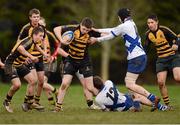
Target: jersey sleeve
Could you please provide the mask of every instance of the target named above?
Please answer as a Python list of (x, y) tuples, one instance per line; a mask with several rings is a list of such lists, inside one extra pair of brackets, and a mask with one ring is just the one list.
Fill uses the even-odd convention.
[(177, 36), (172, 30), (167, 27), (163, 26), (161, 26), (161, 30), (162, 29), (167, 40), (170, 44), (175, 43), (178, 37)]
[(62, 28), (62, 34), (67, 31), (73, 31), (80, 25), (65, 25), (61, 26)]
[(114, 28), (111, 28), (111, 32), (109, 28), (108, 31), (109, 29), (109, 34), (98, 38), (96, 39), (100, 42), (105, 41), (115, 38), (113, 37), (116, 37), (122, 33), (122, 27), (123, 29), (122, 25), (120, 25)]
[(149, 33), (147, 31), (145, 38), (146, 36), (145, 40), (144, 45), (143, 47), (146, 53), (148, 52), (151, 42), (148, 36)]

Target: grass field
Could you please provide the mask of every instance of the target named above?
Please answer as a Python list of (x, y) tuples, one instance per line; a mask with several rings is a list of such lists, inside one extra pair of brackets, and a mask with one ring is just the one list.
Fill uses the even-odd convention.
[[(58, 113), (54, 113), (49, 110), (53, 107), (49, 107), (47, 99), (44, 93), (42, 94), (41, 103), (43, 105), (46, 107), (45, 112), (39, 112), (34, 110), (27, 112), (23, 112), (21, 108), (21, 104), (22, 104), (25, 92), (26, 86), (27, 85), (23, 85), (19, 91), (17, 92), (12, 101), (12, 105), (14, 109), (14, 113), (10, 113), (6, 112), (2, 105), (3, 100), (11, 84), (6, 85), (1, 83), (0, 86), (0, 104), (1, 102), (0, 111), (0, 124), (59, 124), (73, 124), (71, 123), (78, 124), (133, 124), (155, 124), (153, 123), (162, 124), (176, 124), (180, 123), (180, 87), (178, 86), (168, 86), (170, 98), (175, 110), (171, 111), (161, 112), (160, 111), (150, 112), (150, 107), (143, 106), (143, 112), (106, 112), (91, 110), (87, 109), (86, 102), (83, 96), (82, 90), (81, 86), (77, 85), (72, 85), (69, 89), (65, 99), (63, 107), (64, 111)], [(160, 96), (157, 86), (145, 86), (148, 90)], [(119, 90), (123, 92), (127, 92), (123, 85), (120, 86), (118, 86)]]

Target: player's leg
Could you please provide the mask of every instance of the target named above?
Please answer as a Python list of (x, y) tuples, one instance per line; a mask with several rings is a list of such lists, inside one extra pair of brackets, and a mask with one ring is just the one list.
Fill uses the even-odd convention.
[(5, 74), (11, 79), (12, 85), (9, 90), (3, 103), (4, 106), (7, 111), (11, 113), (13, 112), (13, 110), (10, 104), (13, 96), (14, 96), (14, 95), (19, 89), (21, 85), (21, 83), (19, 77), (17, 73), (17, 69), (13, 67), (12, 66), (12, 65), (5, 64)]
[(57, 103), (56, 102), (55, 112), (58, 112), (62, 110), (62, 106), (66, 92), (70, 85), (72, 80), (73, 76), (68, 74), (64, 74), (66, 75), (63, 75), (63, 77), (61, 85), (59, 89), (58, 90)]
[[(152, 107), (153, 105), (153, 103), (148, 99), (146, 97), (136, 93), (133, 93), (133, 98), (134, 102), (139, 101), (141, 104)], [(171, 107), (164, 105), (163, 105), (159, 103), (158, 102), (158, 107), (157, 105), (158, 110), (163, 111), (171, 110)]]
[(76, 75), (80, 81), (82, 85), (84, 94), (87, 104), (90, 109), (95, 109), (96, 106), (93, 104), (93, 94), (89, 91), (88, 90), (85, 84), (84, 78), (83, 74), (81, 74), (78, 72), (80, 71), (76, 72)]
[(64, 63), (63, 72), (62, 70), (63, 74), (62, 81), (60, 88), (58, 89), (57, 104), (56, 102), (55, 112), (58, 112), (62, 110), (62, 103), (63, 103), (66, 92), (70, 85), (74, 74), (75, 74), (76, 70), (73, 63), (68, 60)]
[(176, 67), (174, 68), (173, 69), (173, 75), (175, 80), (179, 83), (180, 83), (180, 67)]
[(168, 105), (170, 102), (168, 92), (168, 90), (165, 83), (166, 82), (167, 74), (167, 70), (169, 65), (171, 64), (168, 64), (173, 62), (168, 62), (167, 64), (167, 61), (160, 58), (158, 58), (156, 62), (156, 66), (157, 80), (160, 92), (162, 97), (165, 104)]
[(47, 97), (48, 97), (49, 104), (54, 105), (55, 105), (55, 101), (52, 94), (54, 94), (56, 99), (57, 97), (58, 92), (57, 92), (56, 88), (54, 88), (51, 84), (47, 83), (47, 78), (45, 75), (44, 85), (43, 83), (43, 88), (45, 92)]
[(126, 87), (130, 90), (134, 92), (144, 96), (146, 97), (154, 104), (153, 107), (152, 111), (153, 111), (158, 108), (157, 107), (157, 106), (160, 100), (159, 97), (157, 97), (153, 94), (149, 92), (144, 88), (141, 86), (137, 84), (136, 85), (136, 81), (140, 73), (142, 73), (146, 66), (147, 59), (146, 55), (142, 55), (144, 56), (137, 57), (128, 61), (128, 68), (125, 78)]
[(44, 72), (45, 70), (44, 81), (43, 88), (47, 97), (48, 97), (49, 104), (51, 105), (55, 105), (55, 101), (56, 102), (54, 99), (53, 94), (54, 94), (56, 99), (57, 99), (57, 93), (58, 93), (56, 89), (57, 88), (55, 88), (50, 84), (48, 83), (48, 79), (51, 73), (51, 72), (55, 72), (57, 67), (56, 65), (58, 64), (54, 63), (44, 63)]
[(35, 103), (40, 105), (39, 100), (40, 102), (40, 97), (43, 89), (44, 79), (44, 71), (37, 71), (37, 74), (38, 82), (36, 94), (34, 98), (35, 99)]
[(172, 62), (172, 69), (174, 78), (179, 84), (180, 82), (180, 57), (178, 53), (177, 56), (176, 54)]
[(36, 90), (36, 93), (34, 98), (35, 102), (35, 104), (40, 105), (39, 100), (40, 102), (40, 97), (43, 89), (44, 79), (44, 72), (45, 74), (44, 69), (43, 59), (41, 56), (39, 59), (39, 62), (35, 63), (35, 65), (34, 65), (36, 70), (36, 74), (37, 76), (38, 82)]
[(162, 97), (165, 104), (167, 105), (171, 102), (169, 100), (168, 91), (165, 83), (167, 76), (167, 71), (160, 71), (162, 72), (158, 72), (157, 75), (157, 80), (160, 92)]
[(14, 78), (11, 80), (12, 84), (12, 85), (9, 90), (3, 103), (4, 106), (7, 111), (11, 113), (13, 112), (13, 110), (11, 106), (11, 102), (12, 98), (14, 95), (19, 89), (21, 85), (20, 79), (17, 77), (15, 78)]

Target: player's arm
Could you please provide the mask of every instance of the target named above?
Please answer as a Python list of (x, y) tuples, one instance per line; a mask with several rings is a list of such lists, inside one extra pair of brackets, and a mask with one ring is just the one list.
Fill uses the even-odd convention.
[(4, 68), (4, 64), (1, 60), (1, 57), (0, 59), (0, 68)]
[(177, 49), (178, 51), (178, 47), (180, 44), (180, 40), (177, 36), (172, 30), (167, 27), (163, 26), (160, 27), (163, 29), (164, 34), (166, 38), (170, 44), (171, 46), (172, 44), (172, 49), (176, 51)]
[(49, 31), (47, 31), (48, 36), (50, 36), (52, 40), (50, 40), (50, 42), (53, 41), (54, 43), (53, 42), (54, 48), (54, 52), (52, 52), (53, 54), (52, 55), (55, 59), (57, 57), (58, 51), (59, 46), (60, 48), (60, 43), (53, 33)]
[(35, 44), (35, 48), (46, 58), (48, 58), (48, 54), (37, 44)]
[(148, 37), (148, 33), (146, 33), (146, 37), (145, 42), (143, 47), (146, 53), (148, 53), (148, 51), (150, 47), (151, 42)]
[(33, 62), (37, 62), (38, 60), (38, 58), (33, 56), (27, 51), (25, 49), (21, 44), (17, 49), (18, 52), (25, 56), (30, 58)]
[(91, 41), (95, 41), (99, 42), (106, 41), (110, 40), (116, 37), (121, 34), (122, 30), (122, 26), (120, 25), (114, 28), (109, 28), (102, 30), (104, 29), (100, 29), (97, 31), (101, 32), (105, 31), (103, 32), (107, 32), (110, 33), (101, 37), (96, 38), (92, 37), (90, 39)]
[(101, 98), (98, 97), (98, 95), (95, 99), (95, 104), (99, 107), (101, 107), (99, 108), (103, 111), (109, 111), (108, 107), (107, 109), (106, 107), (103, 103)]
[(66, 45), (66, 40), (63, 40), (62, 37), (62, 33), (66, 31), (74, 31), (78, 25), (64, 25), (62, 26), (58, 26), (54, 28), (54, 32), (56, 37), (57, 37), (60, 42)]

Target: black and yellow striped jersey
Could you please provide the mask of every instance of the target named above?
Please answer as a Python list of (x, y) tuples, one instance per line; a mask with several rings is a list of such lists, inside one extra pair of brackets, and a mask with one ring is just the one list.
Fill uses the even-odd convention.
[[(23, 39), (24, 38), (29, 36), (30, 38), (34, 27), (30, 24), (32, 23), (29, 23), (24, 26), (23, 27), (20, 32), (19, 36), (18, 37), (18, 41)], [(38, 57), (42, 57), (42, 55), (36, 48), (35, 46), (34, 49), (31, 53), (33, 56)], [(43, 49), (42, 41), (39, 41), (37, 45), (41, 47)], [(45, 35), (44, 33), (44, 39), (46, 34), (45, 27), (41, 25), (38, 25), (43, 28), (45, 32), (44, 31)]]
[[(43, 41), (46, 47), (47, 54), (51, 54), (51, 51), (52, 45), (55, 49), (55, 44), (58, 44), (58, 41), (54, 34), (50, 31), (48, 30), (46, 30), (46, 35), (44, 41)], [(44, 62), (47, 63), (47, 59), (44, 59)]]
[(62, 34), (67, 31), (73, 31), (74, 33), (74, 38), (70, 44), (68, 46), (68, 52), (73, 59), (81, 60), (85, 58), (87, 55), (88, 57), (88, 50), (87, 52), (88, 46), (89, 46), (88, 41), (90, 37), (100, 37), (101, 34), (99, 32), (91, 31), (90, 32), (86, 34), (82, 34), (80, 30), (80, 25), (65, 25), (67, 26), (62, 26)]
[(158, 57), (160, 58), (169, 56), (170, 55), (174, 55), (175, 53), (175, 51), (171, 49), (172, 44), (176, 41), (177, 37), (177, 35), (172, 31), (168, 28), (164, 26), (159, 26), (157, 30), (153, 32), (153, 31), (148, 30), (146, 33), (146, 40), (144, 49), (145, 47), (146, 51), (151, 42), (155, 45)]
[(24, 63), (27, 58), (27, 57), (20, 53), (17, 49), (20, 45), (24, 47), (24, 49), (30, 53), (32, 50), (33, 52), (34, 46), (35, 48), (35, 43), (33, 41), (31, 37), (28, 37), (24, 38), (25, 39), (18, 41), (20, 42), (16, 42), (16, 43), (12, 50), (11, 51), (11, 52), (6, 59), (5, 63), (8, 64), (12, 65), (16, 67), (20, 66)]

